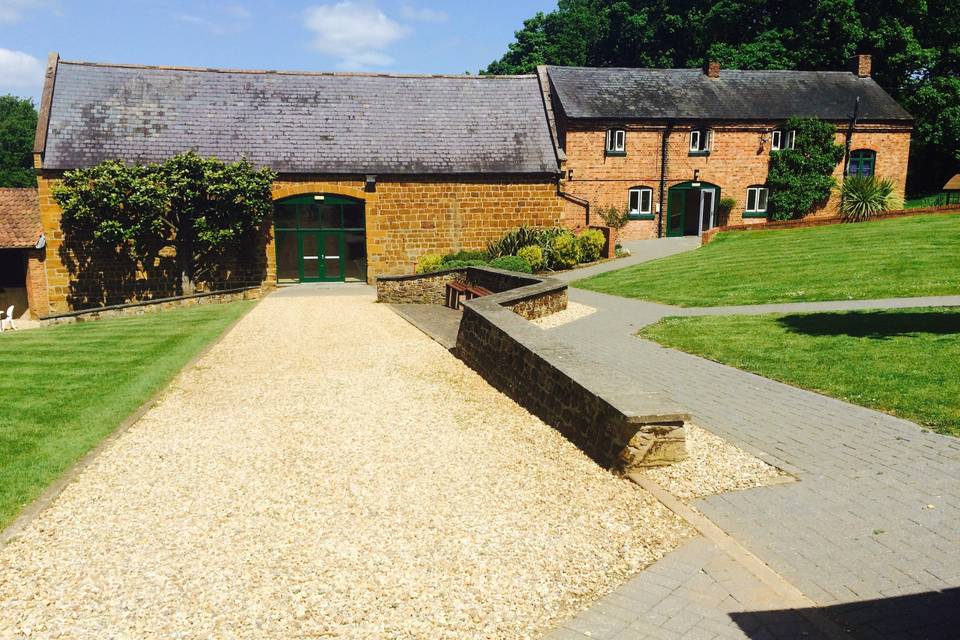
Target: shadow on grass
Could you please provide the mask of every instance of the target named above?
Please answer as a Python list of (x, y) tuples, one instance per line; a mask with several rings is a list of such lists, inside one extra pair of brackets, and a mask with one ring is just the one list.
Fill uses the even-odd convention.
[[(856, 602), (816, 608), (817, 612), (836, 622), (852, 638), (858, 640), (956, 640), (960, 635), (960, 588), (951, 588), (945, 590)], [(799, 610), (774, 610), (770, 611), (752, 611), (728, 614), (748, 638), (756, 639), (819, 637), (810, 633), (808, 624), (801, 616)]]
[(871, 311), (833, 312), (787, 315), (778, 319), (778, 323), (792, 332), (815, 336), (829, 336), (842, 335), (880, 339), (919, 334), (960, 334), (960, 310), (937, 309), (926, 311)]

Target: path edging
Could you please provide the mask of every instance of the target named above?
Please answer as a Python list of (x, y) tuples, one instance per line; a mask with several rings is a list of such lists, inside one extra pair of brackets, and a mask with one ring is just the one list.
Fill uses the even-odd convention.
[(226, 337), (266, 296), (255, 298), (251, 308), (228, 325), (215, 340), (207, 345), (179, 369), (169, 382), (153, 394), (101, 441), (71, 465), (53, 482), (49, 485), (33, 500), (4, 528), (0, 530), (0, 550), (24, 533), (31, 523), (43, 512), (55, 502), (66, 488), (82, 474), (96, 459), (158, 403), (168, 390), (173, 381), (185, 371), (194, 366)]

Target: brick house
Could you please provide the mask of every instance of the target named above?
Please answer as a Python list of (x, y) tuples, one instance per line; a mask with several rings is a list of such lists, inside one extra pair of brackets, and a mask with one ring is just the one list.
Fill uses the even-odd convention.
[[(169, 249), (150, 261), (124, 259), (64, 232), (51, 189), (64, 171), (112, 159), (142, 163), (159, 161), (188, 150), (230, 162), (245, 158), (276, 171), (274, 216), (265, 222), (259, 242), (197, 284), (201, 290), (289, 282), (373, 280), (379, 275), (410, 273), (421, 254), (484, 248), (489, 241), (518, 226), (598, 226), (597, 207), (629, 208), (632, 217), (622, 235), (626, 239), (699, 234), (708, 227), (765, 219), (767, 195), (765, 184), (770, 153), (793, 144), (793, 133), (781, 127), (789, 116), (815, 116), (838, 124), (838, 142), (849, 143), (848, 157), (834, 172), (874, 173), (891, 178), (903, 192), (912, 120), (870, 77), (869, 56), (858, 57), (856, 72), (722, 71), (713, 63), (704, 70), (601, 69), (541, 67), (535, 75), (505, 77), (244, 71), (68, 62), (51, 53), (47, 68), (35, 146), (40, 225), (47, 245), (38, 255), (30, 306), (34, 315), (44, 316), (82, 308), (176, 295), (180, 277)], [(728, 220), (720, 220), (716, 204), (726, 195), (738, 201)], [(815, 216), (835, 211), (835, 196)]]
[[(541, 67), (537, 72), (551, 108), (551, 126), (560, 148), (566, 198), (564, 219), (571, 225), (596, 224), (601, 221), (589, 217), (589, 207), (616, 207), (629, 212), (631, 218), (619, 237), (629, 239), (698, 234), (717, 225), (759, 222), (767, 219), (767, 173), (771, 153), (793, 146), (793, 132), (783, 130), (783, 122), (792, 116), (816, 117), (837, 125), (837, 142), (846, 146), (847, 155), (833, 173), (838, 182), (845, 173), (889, 177), (903, 196), (913, 118), (870, 78), (871, 56), (856, 56), (851, 72), (761, 71), (722, 70), (713, 62), (701, 69), (660, 69)], [(727, 220), (721, 220), (716, 205), (725, 196), (737, 201)], [(835, 194), (813, 215), (835, 215), (839, 196)]]
[(0, 311), (6, 312), (10, 305), (14, 305), (14, 317), (19, 318), (29, 314), (31, 310), (39, 310), (45, 307), (46, 286), (43, 260), (45, 239), (41, 227), (37, 194), (37, 190), (32, 188), (0, 188)]
[(221, 271), (221, 277), (200, 285), (209, 289), (262, 283), (361, 280), (412, 271), (420, 254), (484, 248), (487, 242), (520, 225), (554, 226), (560, 222), (563, 202), (557, 198), (558, 156), (544, 114), (543, 99), (536, 76), (491, 77), (237, 71), (66, 62), (53, 53), (49, 60), (35, 148), (41, 219), (48, 243), (45, 263), (50, 301), (40, 315), (177, 293), (178, 281), (169, 255), (148, 264), (121, 264), (105, 255), (92, 261), (83, 246), (72, 247), (60, 226), (60, 212), (50, 190), (63, 171), (112, 159), (143, 163), (159, 161), (186, 150), (232, 162), (242, 158), (277, 171), (274, 218), (265, 224), (263, 243), (251, 260)]

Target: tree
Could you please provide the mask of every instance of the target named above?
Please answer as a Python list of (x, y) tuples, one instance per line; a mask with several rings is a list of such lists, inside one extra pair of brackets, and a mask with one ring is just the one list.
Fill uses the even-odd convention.
[(837, 165), (843, 159), (844, 147), (835, 143), (836, 126), (813, 118), (791, 118), (784, 125), (784, 129), (796, 131), (794, 148), (777, 151), (771, 154), (767, 183), (770, 188), (769, 205), (770, 219), (778, 220), (801, 217), (809, 212), (818, 204), (827, 201), (835, 184), (832, 174)]
[(33, 144), (38, 118), (37, 112), (31, 100), (10, 95), (0, 96), (0, 187), (36, 187), (36, 178), (33, 166)]
[(948, 177), (960, 171), (960, 2), (953, 0), (719, 0), (709, 4), (692, 0), (560, 0), (555, 11), (539, 14), (526, 22), (504, 56), (487, 67), (486, 73), (529, 73), (539, 64), (670, 68), (698, 66), (710, 58), (729, 68), (758, 69), (845, 70), (850, 57), (857, 53), (873, 54), (873, 78), (916, 117), (908, 187), (913, 193), (938, 189)]
[(126, 165), (118, 161), (106, 161), (94, 166), (66, 172), (61, 182), (54, 187), (53, 195), (63, 212), (64, 231), (68, 233), (88, 234), (99, 244), (142, 258), (157, 257), (165, 246), (174, 245), (181, 278), (181, 292), (185, 295), (193, 293), (197, 278), (204, 276), (211, 265), (225, 253), (236, 248), (244, 238), (255, 231), (272, 208), (271, 186), (276, 174), (268, 169), (258, 169), (245, 160), (230, 164), (188, 152), (158, 164), (144, 165)]

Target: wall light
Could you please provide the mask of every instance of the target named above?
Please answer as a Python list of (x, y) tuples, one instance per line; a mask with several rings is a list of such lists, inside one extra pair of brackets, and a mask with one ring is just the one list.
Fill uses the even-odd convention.
[(369, 193), (376, 192), (376, 175), (366, 175), (365, 182), (365, 191)]

